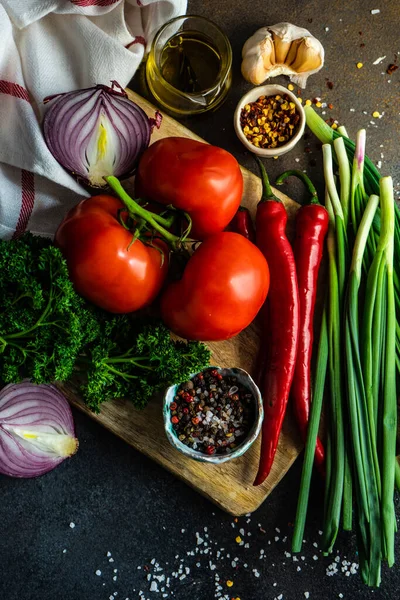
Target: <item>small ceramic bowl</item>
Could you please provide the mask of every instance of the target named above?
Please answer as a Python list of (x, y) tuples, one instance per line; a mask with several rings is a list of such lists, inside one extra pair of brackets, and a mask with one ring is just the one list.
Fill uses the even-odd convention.
[[(223, 376), (235, 376), (253, 395), (255, 406), (255, 415), (254, 422), (247, 436), (238, 447), (228, 454), (214, 455), (209, 456), (196, 450), (191, 449), (180, 441), (171, 423), (170, 410), (170, 405), (174, 400), (179, 384), (171, 386), (166, 391), (163, 402), (163, 413), (165, 432), (170, 443), (179, 451), (185, 455), (195, 460), (206, 463), (221, 464), (241, 456), (248, 450), (257, 438), (260, 431), (264, 415), (262, 397), (259, 389), (250, 375), (244, 370), (240, 368), (223, 368), (211, 366), (209, 368), (217, 369)], [(192, 379), (197, 373), (193, 373), (188, 379)]]
[[(304, 133), (305, 123), (306, 122), (304, 109), (296, 96), (289, 90), (282, 86), (274, 84), (258, 86), (252, 89), (242, 97), (238, 104), (234, 114), (234, 125), (236, 133), (239, 139), (247, 149), (261, 157), (271, 158), (283, 155), (293, 149)], [(296, 133), (287, 143), (272, 149), (265, 149), (254, 146), (246, 137), (241, 128), (240, 119), (241, 111), (246, 104), (256, 101), (260, 96), (272, 96), (270, 95), (285, 94), (289, 96), (291, 100), (295, 103), (296, 109), (300, 116), (300, 121)]]

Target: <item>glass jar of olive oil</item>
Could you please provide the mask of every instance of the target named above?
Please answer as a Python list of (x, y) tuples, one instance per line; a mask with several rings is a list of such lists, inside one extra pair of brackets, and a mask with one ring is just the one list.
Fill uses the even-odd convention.
[(178, 115), (188, 115), (201, 113), (214, 109), (224, 100), (232, 82), (232, 51), (228, 38), (215, 24), (206, 18), (194, 16), (184, 16), (173, 19), (164, 25), (155, 36), (146, 64), (146, 79), (151, 92), (160, 105), (168, 112)]

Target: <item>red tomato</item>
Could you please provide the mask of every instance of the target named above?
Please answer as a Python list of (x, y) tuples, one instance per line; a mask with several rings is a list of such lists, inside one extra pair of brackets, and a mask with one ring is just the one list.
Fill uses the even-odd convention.
[(222, 232), (209, 238), (200, 245), (188, 262), (181, 280), (168, 286), (161, 298), (161, 308), (163, 320), (172, 331), (182, 337), (195, 340), (217, 341), (233, 337), (252, 322), (265, 301), (269, 286), (269, 270), (266, 260), (258, 248), (248, 240), (239, 234), (230, 232)]
[(171, 205), (186, 212), (191, 216), (193, 224), (190, 236), (194, 239), (203, 239), (224, 229), (234, 216), (240, 204), (243, 190), (243, 180), (239, 165), (235, 158), (223, 149), (187, 138), (169, 137), (157, 141), (144, 152), (140, 161), (136, 178), (136, 195), (166, 205)]
[(100, 195), (82, 201), (68, 213), (56, 232), (55, 241), (65, 256), (71, 279), (78, 293), (102, 308), (114, 313), (128, 313), (139, 309), (151, 303), (157, 295), (165, 279), (168, 268), (168, 250), (165, 244), (159, 241), (155, 242), (164, 253), (164, 262), (160, 251), (137, 240), (132, 244), (132, 234), (121, 225), (117, 218), (118, 210), (124, 206), (117, 198), (105, 195)]

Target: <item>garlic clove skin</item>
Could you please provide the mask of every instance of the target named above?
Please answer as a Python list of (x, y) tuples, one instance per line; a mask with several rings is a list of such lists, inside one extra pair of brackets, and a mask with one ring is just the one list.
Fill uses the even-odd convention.
[[(271, 33), (266, 28), (262, 28), (245, 43), (242, 52), (243, 62), (242, 60), (241, 70), (244, 78), (248, 80), (255, 85), (258, 85), (264, 81), (266, 76), (266, 72), (273, 68), (275, 61), (275, 51)], [(256, 39), (256, 43), (253, 43), (254, 36)]]
[(298, 39), (293, 41), (290, 46), (290, 49), (286, 57), (285, 62), (286, 66), (292, 68), (292, 63), (294, 63), (296, 59), (299, 48), (299, 47), (303, 42), (305, 38), (300, 38)]
[(271, 37), (265, 39), (265, 43), (262, 50), (262, 55), (264, 67), (267, 70), (272, 69), (276, 62), (276, 56), (275, 47), (273, 41)]
[(284, 22), (257, 30), (245, 43), (242, 50), (242, 64), (241, 68), (243, 77), (255, 85), (263, 83), (266, 79), (283, 74), (288, 75), (293, 82), (304, 89), (308, 77), (321, 69), (324, 63), (324, 49), (321, 43), (306, 29)]
[(241, 69), (242, 74), (244, 78), (254, 85), (259, 85), (265, 80), (268, 69), (265, 68), (263, 58), (260, 54), (258, 57), (253, 56), (249, 56), (245, 58), (242, 62)]
[(320, 48), (320, 43), (313, 38), (309, 37), (307, 38), (303, 38), (298, 48), (295, 60), (290, 65), (293, 70), (298, 73), (305, 73), (305, 72), (318, 70), (322, 66), (322, 62)]
[(285, 64), (287, 55), (291, 47), (292, 41), (287, 41), (283, 39), (277, 34), (273, 32), (272, 38), (275, 48), (276, 63), (281, 64)]

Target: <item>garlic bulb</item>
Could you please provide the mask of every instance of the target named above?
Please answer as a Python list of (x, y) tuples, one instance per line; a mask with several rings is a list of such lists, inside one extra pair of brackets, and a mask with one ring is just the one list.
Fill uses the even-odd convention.
[(241, 70), (245, 79), (256, 85), (263, 83), (268, 78), (283, 74), (290, 76), (291, 81), (302, 88), (306, 87), (307, 78), (321, 69), (324, 63), (324, 49), (322, 45), (308, 30), (289, 23), (280, 23), (273, 26), (264, 27), (258, 30), (245, 43), (242, 50), (242, 61)]

